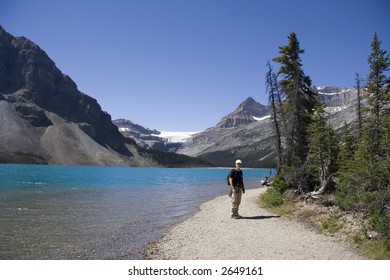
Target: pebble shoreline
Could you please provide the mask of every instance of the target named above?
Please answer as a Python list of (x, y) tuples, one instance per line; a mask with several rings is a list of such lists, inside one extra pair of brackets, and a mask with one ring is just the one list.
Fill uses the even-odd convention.
[(260, 195), (265, 189), (248, 189), (243, 196), (239, 212), (243, 219), (230, 219), (230, 199), (227, 195), (218, 197), (201, 205), (200, 210), (189, 219), (174, 227), (158, 241), (151, 245), (147, 254), (147, 259), (164, 260), (233, 260), (237, 259), (246, 260), (352, 260), (365, 259), (349, 246), (330, 236), (321, 235), (299, 223), (285, 219), (259, 207), (257, 202)]

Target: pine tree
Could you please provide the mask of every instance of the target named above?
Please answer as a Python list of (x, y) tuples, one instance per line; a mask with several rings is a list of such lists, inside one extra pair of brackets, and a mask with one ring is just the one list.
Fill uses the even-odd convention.
[(331, 191), (334, 184), (333, 183), (333, 178), (336, 174), (338, 167), (337, 161), (338, 157), (338, 142), (332, 126), (327, 121), (323, 107), (323, 105), (318, 102), (313, 116), (313, 120), (309, 128), (311, 134), (310, 141), (310, 150), (309, 157), (310, 169), (314, 171), (314, 178), (318, 178), (319, 184), (319, 188), (314, 194), (320, 194)]
[(364, 124), (362, 130), (362, 135), (358, 144), (358, 147), (353, 159), (344, 161), (339, 175), (340, 181), (336, 195), (337, 200), (344, 208), (363, 211), (370, 214), (372, 225), (387, 238), (390, 239), (390, 92), (390, 80), (384, 73), (389, 70), (390, 64), (390, 59), (386, 51), (381, 50), (381, 43), (376, 33), (371, 44), (372, 51), (368, 58), (370, 71), (366, 79), (367, 85), (368, 113), (364, 120)]
[(283, 111), (286, 117), (286, 129), (287, 133), (286, 138), (286, 161), (287, 165), (296, 166), (301, 166), (305, 161), (307, 156), (308, 150), (309, 133), (307, 129), (310, 122), (314, 107), (315, 101), (314, 94), (311, 90), (311, 81), (310, 77), (305, 75), (302, 66), (300, 55), (304, 53), (304, 49), (300, 49), (299, 42), (295, 33), (291, 33), (288, 38), (290, 43), (286, 46), (279, 47), (281, 55), (273, 60), (282, 64), (278, 72), (282, 77), (279, 83), (282, 91), (286, 98), (283, 105)]
[[(390, 164), (388, 155), (390, 153), (388, 144), (390, 136), (389, 126), (390, 118), (390, 78), (385, 75), (385, 72), (389, 71), (390, 63), (390, 58), (386, 51), (381, 49), (381, 42), (378, 38), (377, 34), (375, 33), (371, 46), (372, 51), (368, 58), (370, 71), (366, 78), (367, 82), (367, 96), (369, 104), (369, 115), (364, 130), (364, 135), (358, 151), (361, 157), (369, 157), (368, 161), (373, 165), (375, 169), (371, 177), (378, 178), (371, 183), (375, 190), (388, 192), (390, 197)], [(387, 174), (387, 179), (381, 176)], [(380, 172), (382, 174), (376, 174)]]
[(372, 51), (368, 58), (370, 71), (366, 79), (369, 107), (369, 114), (365, 129), (363, 138), (358, 151), (358, 155), (365, 160), (368, 167), (367, 177), (370, 185), (369, 191), (372, 197), (371, 211), (376, 221), (376, 226), (380, 228), (383, 227), (389, 231), (388, 235), (390, 238), (390, 161), (389, 152), (390, 126), (390, 79), (385, 73), (390, 69), (390, 58), (386, 51), (381, 49), (381, 42), (375, 32), (371, 47)]
[(311, 89), (311, 81), (310, 77), (305, 75), (302, 66), (300, 55), (304, 53), (304, 50), (300, 48), (299, 42), (295, 33), (291, 33), (288, 37), (289, 41), (288, 45), (279, 47), (280, 56), (273, 59), (281, 65), (277, 74), (281, 77), (279, 84), (281, 93), (284, 97), (281, 111), (285, 119), (281, 132), (284, 143), (282, 152), (283, 156), (283, 162), (282, 171), (284, 179), (290, 187), (301, 189), (305, 188), (307, 176), (307, 158), (309, 151), (309, 138), (310, 134), (308, 130), (316, 101), (315, 95)]
[(357, 139), (353, 134), (348, 124), (346, 122), (343, 127), (342, 137), (341, 140), (339, 144), (340, 148), (339, 161), (340, 165), (342, 165), (350, 160), (354, 158), (356, 152), (357, 146)]
[(370, 71), (366, 79), (367, 85), (368, 100), (370, 107), (370, 124), (373, 130), (374, 136), (372, 143), (373, 148), (379, 147), (379, 144), (382, 131), (382, 127), (381, 116), (385, 111), (389, 109), (386, 105), (388, 105), (390, 101), (389, 92), (390, 78), (386, 77), (385, 72), (389, 70), (390, 64), (390, 59), (388, 54), (387, 56), (387, 51), (381, 50), (381, 42), (378, 38), (377, 34), (375, 33), (371, 46), (372, 51), (368, 58)]
[(340, 182), (337, 186), (337, 189), (335, 195), (338, 204), (344, 208), (349, 210), (358, 208), (356, 203), (359, 199), (357, 198), (361, 197), (360, 188), (359, 178), (355, 177), (355, 172), (357, 172), (360, 163), (355, 160), (356, 153), (357, 149), (357, 139), (352, 132), (348, 124), (345, 123), (342, 134), (342, 138), (339, 144), (340, 149), (339, 158), (339, 171), (337, 176)]

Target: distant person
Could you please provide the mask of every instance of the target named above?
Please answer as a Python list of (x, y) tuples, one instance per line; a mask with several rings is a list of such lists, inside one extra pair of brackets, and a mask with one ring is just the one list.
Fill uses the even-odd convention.
[(235, 168), (231, 170), (231, 171), (229, 175), (229, 181), (231, 188), (231, 194), (232, 192), (231, 199), (232, 206), (231, 213), (231, 218), (238, 219), (243, 218), (238, 213), (240, 202), (241, 204), (241, 200), (242, 194), (246, 192), (245, 191), (243, 179), (243, 173), (241, 169), (242, 165), (242, 161), (238, 158), (235, 163)]

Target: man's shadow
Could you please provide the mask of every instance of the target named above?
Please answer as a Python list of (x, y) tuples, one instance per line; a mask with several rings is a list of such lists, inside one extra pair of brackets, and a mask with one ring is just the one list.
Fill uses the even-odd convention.
[(250, 216), (246, 217), (242, 216), (242, 219), (248, 219), (257, 220), (270, 219), (275, 218), (279, 218), (282, 216), (278, 216), (275, 215), (271, 216)]

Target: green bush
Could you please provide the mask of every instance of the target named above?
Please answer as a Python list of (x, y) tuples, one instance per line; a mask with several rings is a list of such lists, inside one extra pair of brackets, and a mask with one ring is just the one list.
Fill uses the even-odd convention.
[(282, 174), (279, 173), (275, 175), (275, 176), (272, 180), (272, 186), (274, 190), (281, 194), (283, 193), (290, 188), (289, 184), (287, 183)]
[(261, 202), (265, 204), (268, 207), (276, 207), (282, 205), (284, 202), (284, 196), (279, 192), (274, 189), (268, 189), (261, 197)]
[(379, 260), (390, 260), (390, 242), (387, 240), (370, 240), (370, 241), (363, 243), (361, 250), (363, 251), (364, 255), (368, 256), (370, 259)]
[(373, 210), (371, 214), (371, 223), (374, 229), (375, 230), (379, 232), (388, 240), (390, 240), (390, 212), (388, 211), (383, 211), (378, 207), (379, 208)]

